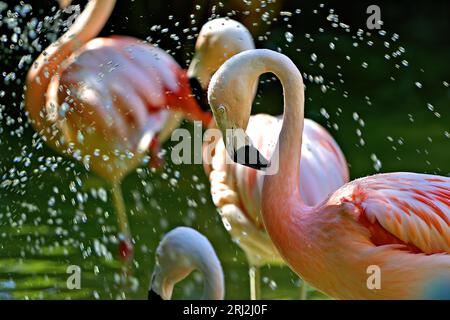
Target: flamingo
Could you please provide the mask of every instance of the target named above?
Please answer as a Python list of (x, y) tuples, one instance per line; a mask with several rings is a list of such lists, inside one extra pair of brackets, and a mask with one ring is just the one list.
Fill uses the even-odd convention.
[[(227, 163), (227, 154), (222, 140), (204, 144), (204, 155), (205, 171), (210, 179), (212, 199), (219, 211), (226, 228), (234, 240), (244, 251), (249, 262), (250, 292), (251, 299), (260, 299), (260, 267), (266, 264), (282, 265), (284, 262), (264, 229), (261, 216), (261, 193), (264, 176), (258, 171), (238, 164)], [(309, 205), (316, 205), (349, 180), (349, 174), (345, 158), (338, 145), (327, 131), (313, 120), (305, 119), (305, 125), (301, 163), (303, 170), (300, 187), (303, 199)], [(201, 87), (207, 88), (212, 74), (229, 58), (242, 51), (254, 49), (253, 40), (248, 30), (239, 22), (226, 18), (219, 18), (206, 23), (200, 31), (196, 45), (196, 53), (188, 70), (189, 77), (198, 77)], [(259, 114), (250, 117), (247, 133), (266, 157), (272, 154), (282, 122), (280, 118), (265, 114)], [(255, 89), (249, 87), (248, 104), (253, 100)], [(306, 286), (302, 284), (300, 298), (306, 298)]]
[[(404, 172), (386, 173), (361, 178), (345, 184), (320, 203), (312, 206), (307, 204), (301, 192), (303, 169), (296, 160), (302, 156), (302, 133), (304, 126), (304, 88), (301, 74), (293, 62), (283, 54), (261, 49), (243, 52), (229, 59), (213, 76), (208, 92), (208, 99), (218, 126), (223, 133), (229, 130), (245, 129), (250, 118), (252, 86), (261, 74), (268, 72), (275, 74), (282, 82), (284, 97), (284, 111), (283, 122), (276, 146), (278, 157), (272, 157), (270, 163), (250, 144), (246, 145), (248, 150), (256, 153), (260, 167), (277, 165), (279, 169), (276, 174), (265, 176), (261, 196), (262, 218), (268, 234), (283, 258), (293, 271), (319, 290), (337, 299), (418, 299), (423, 297), (425, 287), (432, 279), (448, 277), (450, 273), (450, 177)], [(375, 286), (371, 282), (372, 271), (378, 269), (379, 285)], [(234, 140), (227, 149), (232, 156), (237, 153)], [(234, 158), (244, 165), (249, 165), (245, 159)]]
[(176, 283), (181, 281), (190, 274), (193, 270), (199, 270), (203, 276), (204, 284), (202, 299), (207, 300), (223, 300), (224, 296), (224, 280), (223, 271), (219, 260), (211, 244), (206, 237), (194, 229), (186, 227), (177, 227), (166, 234), (157, 247), (155, 268), (152, 274), (148, 296), (149, 299), (157, 299), (170, 300), (171, 298), (173, 289)]
[[(131, 262), (133, 247), (120, 184), (123, 178), (140, 164), (148, 151), (151, 156), (151, 162), (157, 163), (158, 147), (178, 124), (182, 116), (209, 122), (211, 117), (208, 113), (201, 110), (192, 94), (186, 74), (169, 54), (160, 49), (130, 37), (116, 36), (105, 38), (95, 38), (107, 21), (115, 4), (115, 0), (91, 0), (70, 28), (58, 40), (43, 51), (33, 64), (27, 75), (25, 97), (27, 110), (31, 123), (47, 144), (58, 152), (73, 156), (92, 171), (106, 180), (111, 186), (120, 231), (119, 238), (120, 257), (126, 262)], [(68, 5), (70, 0), (61, 0), (61, 4)]]

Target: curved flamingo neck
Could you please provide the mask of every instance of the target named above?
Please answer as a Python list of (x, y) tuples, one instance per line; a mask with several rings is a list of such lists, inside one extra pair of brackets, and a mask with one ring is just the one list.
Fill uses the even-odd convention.
[(269, 234), (282, 255), (286, 258), (288, 253), (294, 249), (290, 246), (300, 237), (305, 237), (307, 232), (302, 227), (310, 208), (304, 204), (300, 194), (300, 164), (303, 128), (304, 124), (304, 86), (302, 76), (295, 64), (285, 56), (272, 52), (263, 60), (266, 70), (275, 74), (279, 79), (283, 88), (284, 105), (283, 122), (275, 150), (271, 158), (271, 165), (279, 168), (274, 174), (265, 176), (261, 198), (262, 202), (261, 206), (264, 223)]
[(301, 155), (302, 136), (304, 120), (304, 86), (301, 74), (291, 60), (287, 59), (278, 59), (272, 62), (269, 68), (279, 79), (283, 87), (284, 107), (283, 122), (275, 150), (271, 160), (274, 165), (278, 164), (278, 170), (275, 174), (266, 176), (265, 181), (266, 189), (262, 192), (269, 193), (273, 193), (281, 191), (285, 194), (297, 194), (299, 190), (300, 159)]
[[(287, 252), (282, 252), (285, 248), (289, 249), (292, 243), (296, 243), (295, 239), (306, 236), (306, 231), (301, 228), (307, 222), (304, 218), (309, 217), (310, 208), (303, 203), (300, 194), (300, 163), (304, 114), (304, 87), (302, 75), (293, 62), (287, 57), (271, 50), (252, 50), (240, 54), (239, 60), (235, 59), (234, 64), (228, 64), (230, 74), (239, 74), (242, 79), (240, 83), (253, 83), (262, 73), (271, 72), (278, 77), (283, 87), (284, 105), (284, 113), (282, 127), (275, 150), (270, 161), (271, 163), (268, 173), (278, 167), (277, 171), (273, 174), (267, 174), (264, 178), (263, 188), (261, 198), (262, 215), (267, 231), (282, 255), (286, 256)], [(242, 104), (239, 111), (241, 117), (250, 117), (250, 107)], [(224, 76), (215, 80), (225, 82)], [(285, 242), (289, 245), (284, 246)]]
[(55, 42), (45, 49), (35, 61), (29, 71), (27, 77), (26, 102), (29, 115), (33, 124), (38, 130), (42, 129), (43, 116), (41, 112), (46, 103), (46, 99), (45, 94), (48, 86), (53, 76), (57, 75), (61, 63), (71, 55), (76, 50), (81, 46), (99, 34), (108, 19), (114, 7), (116, 0), (90, 0), (83, 11), (66, 33), (65, 33)]
[(217, 263), (209, 263), (209, 265), (199, 265), (199, 269), (200, 269), (203, 275), (204, 279), (204, 285), (202, 297), (202, 300), (219, 300), (223, 299), (224, 292), (223, 283), (223, 274), (222, 270), (217, 267)]
[[(264, 185), (262, 198), (274, 198), (275, 206), (279, 205), (279, 201), (283, 199), (288, 195), (295, 196), (299, 194), (299, 185), (300, 163), (304, 114), (304, 86), (302, 77), (300, 72), (292, 61), (285, 56), (270, 50), (254, 50), (242, 56), (242, 63), (249, 66), (246, 71), (251, 73), (248, 79), (257, 79), (261, 74), (270, 72), (277, 76), (283, 86), (284, 108), (283, 124), (281, 129), (276, 147), (271, 159), (271, 168), (278, 168), (277, 173), (270, 175), (266, 175)], [(296, 199), (301, 201), (300, 196)]]

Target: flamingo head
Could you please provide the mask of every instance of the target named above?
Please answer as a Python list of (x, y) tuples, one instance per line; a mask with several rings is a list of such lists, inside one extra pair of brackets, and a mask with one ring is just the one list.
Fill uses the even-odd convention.
[(191, 261), (178, 252), (178, 248), (175, 247), (170, 240), (163, 240), (158, 247), (156, 253), (156, 259), (150, 285), (150, 290), (154, 297), (154, 293), (164, 300), (171, 300), (172, 294), (175, 284), (189, 275), (193, 268)]
[(245, 26), (234, 20), (227, 18), (219, 18), (207, 22), (201, 29), (195, 47), (195, 53), (188, 70), (188, 77), (191, 79), (197, 79), (202, 89), (206, 90), (212, 76), (225, 61), (236, 54), (246, 50), (254, 49), (254, 43), (251, 34)]
[(157, 248), (156, 253), (156, 261), (151, 280), (149, 293), (148, 294), (149, 298), (161, 298), (165, 300), (171, 299), (172, 294), (175, 284), (187, 277), (192, 271), (197, 270), (203, 275), (204, 283), (203, 299), (223, 299), (224, 293), (224, 283), (222, 267), (212, 246), (208, 239), (197, 231), (193, 229), (185, 227), (179, 227), (172, 230), (164, 236)]
[(211, 80), (208, 91), (208, 100), (214, 116), (216, 124), (221, 131), (223, 136), (228, 154), (234, 162), (256, 169), (263, 170), (269, 166), (269, 161), (254, 147), (250, 138), (245, 132), (250, 116), (252, 105), (258, 82), (259, 72), (257, 71), (264, 67), (260, 65), (258, 61), (251, 59), (250, 53), (254, 50), (250, 50), (236, 55), (225, 62), (214, 75)]

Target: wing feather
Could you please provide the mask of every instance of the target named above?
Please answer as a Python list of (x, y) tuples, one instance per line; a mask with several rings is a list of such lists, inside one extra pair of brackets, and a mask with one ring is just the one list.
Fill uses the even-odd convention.
[(440, 253), (450, 253), (450, 178), (422, 174), (406, 173), (392, 173), (377, 175), (357, 180), (352, 184), (351, 201), (360, 208), (366, 219), (373, 225), (378, 224), (383, 229), (371, 228), (372, 237), (377, 238), (380, 232), (386, 231), (405, 244), (412, 246), (427, 254)]

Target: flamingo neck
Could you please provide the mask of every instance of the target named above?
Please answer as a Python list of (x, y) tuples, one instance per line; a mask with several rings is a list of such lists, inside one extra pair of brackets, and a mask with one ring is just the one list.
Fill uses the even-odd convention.
[(300, 180), (300, 163), (303, 127), (304, 123), (304, 86), (301, 73), (290, 59), (285, 56), (269, 50), (258, 50), (251, 66), (256, 77), (266, 72), (271, 72), (278, 77), (283, 87), (284, 105), (283, 123), (275, 150), (270, 161), (271, 165), (270, 170), (278, 167), (276, 173), (265, 175), (262, 193), (262, 215), (267, 231), (282, 255), (286, 256), (282, 249), (285, 247), (283, 242), (294, 243), (293, 238), (306, 237), (306, 232), (301, 231), (302, 223), (310, 210), (301, 199), (299, 188)]
[(199, 267), (203, 275), (204, 283), (203, 293), (202, 296), (202, 300), (219, 300), (223, 299), (224, 292), (223, 285), (223, 274), (221, 269), (222, 268), (218, 269), (215, 263), (208, 266), (206, 265), (203, 267)]
[(75, 51), (98, 34), (106, 23), (114, 7), (116, 0), (91, 0), (67, 32), (62, 35), (57, 41), (53, 43), (43, 51), (33, 64), (28, 73), (27, 77), (26, 102), (30, 118), (38, 130), (42, 129), (43, 119), (41, 112), (46, 103), (45, 93), (52, 77), (57, 75), (60, 68), (61, 63), (65, 60)]
[[(284, 106), (283, 122), (275, 150), (276, 150), (271, 159), (272, 164), (278, 165), (278, 171), (274, 174), (265, 177), (266, 193), (271, 193), (277, 190), (283, 189), (283, 193), (292, 194), (297, 194), (299, 191), (300, 159), (301, 155), (302, 135), (304, 122), (304, 87), (302, 77), (296, 66), (285, 63), (280, 63), (274, 72), (280, 80), (283, 88)], [(278, 187), (283, 186), (283, 188)]]
[[(302, 136), (304, 121), (304, 86), (302, 77), (300, 72), (292, 61), (287, 57), (265, 50), (261, 60), (263, 67), (263, 72), (271, 72), (278, 77), (283, 87), (284, 107), (283, 123), (275, 150), (270, 161), (272, 168), (278, 168), (274, 174), (265, 175), (262, 198), (274, 200), (265, 204), (276, 209), (282, 199), (291, 198), (296, 199), (296, 206), (300, 202), (302, 208), (307, 209), (299, 196), (300, 160), (301, 154)], [(264, 210), (269, 214), (276, 214), (277, 210)]]

